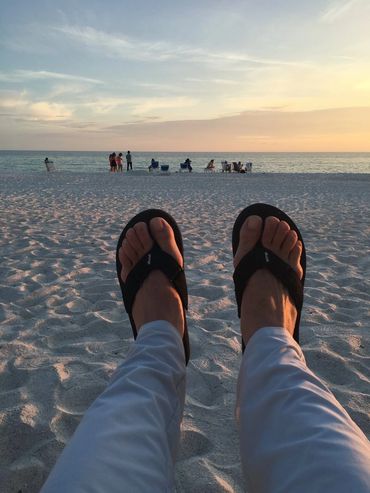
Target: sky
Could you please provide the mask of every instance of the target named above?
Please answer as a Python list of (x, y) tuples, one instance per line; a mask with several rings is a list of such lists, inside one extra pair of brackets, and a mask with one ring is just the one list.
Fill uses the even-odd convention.
[(189, 0), (182, 2), (174, 0), (53, 0), (1, 0), (0, 19), (0, 149), (89, 150), (132, 149), (138, 151), (360, 151), (370, 151), (370, 0)]

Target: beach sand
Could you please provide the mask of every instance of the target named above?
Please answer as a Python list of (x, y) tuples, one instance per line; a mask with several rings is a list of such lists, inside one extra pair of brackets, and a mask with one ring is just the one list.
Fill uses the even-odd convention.
[(174, 216), (183, 233), (190, 306), (188, 320), (192, 354), (187, 375), (187, 396), (176, 474), (177, 492), (245, 492), (240, 465), (238, 435), (234, 419), (235, 389), (241, 356), (239, 324), (234, 299), (232, 275), (231, 230), (239, 210), (254, 202), (268, 202), (285, 210), (299, 226), (306, 242), (308, 265), (304, 306), (301, 324), (301, 342), (308, 364), (326, 383), (362, 430), (370, 437), (370, 335), (370, 270), (369, 233), (370, 175), (256, 174), (252, 175), (194, 174), (159, 176), (59, 173), (4, 174), (0, 175), (0, 350), (0, 460), (1, 493), (37, 493), (88, 406), (107, 384), (114, 370), (124, 357), (132, 340), (130, 324), (124, 310), (115, 270), (115, 248), (120, 231), (131, 216), (148, 207), (164, 208)]

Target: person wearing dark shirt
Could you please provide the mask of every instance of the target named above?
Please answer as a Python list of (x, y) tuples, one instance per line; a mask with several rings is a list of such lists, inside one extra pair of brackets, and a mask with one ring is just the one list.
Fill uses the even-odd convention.
[(128, 151), (126, 155), (127, 170), (128, 172), (131, 168), (131, 170), (133, 169), (132, 166), (132, 157), (130, 151)]
[(187, 164), (187, 165), (189, 172), (192, 172), (192, 168), (193, 169), (191, 165), (191, 161), (188, 157), (187, 159), (186, 157), (185, 164)]

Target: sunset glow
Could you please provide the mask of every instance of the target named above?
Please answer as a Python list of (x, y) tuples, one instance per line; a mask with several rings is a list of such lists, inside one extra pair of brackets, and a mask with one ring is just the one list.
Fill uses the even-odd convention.
[(303, 3), (290, 0), (266, 1), (200, 2), (140, 1), (133, 3), (114, 0), (104, 3), (93, 1), (43, 3), (39, 0), (29, 3), (17, 0), (2, 7), (0, 26), (0, 149), (21, 149), (103, 150), (115, 147), (123, 142), (137, 150), (322, 151), (370, 151), (370, 34), (369, 30), (370, 6), (368, 0), (315, 0)]

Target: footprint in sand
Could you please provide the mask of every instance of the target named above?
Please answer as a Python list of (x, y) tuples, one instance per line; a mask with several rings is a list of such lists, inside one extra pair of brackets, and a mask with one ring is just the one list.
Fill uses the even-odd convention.
[(180, 461), (188, 459), (195, 456), (201, 456), (207, 454), (212, 448), (212, 444), (210, 440), (203, 434), (198, 430), (184, 430), (181, 434), (180, 448), (178, 460)]

